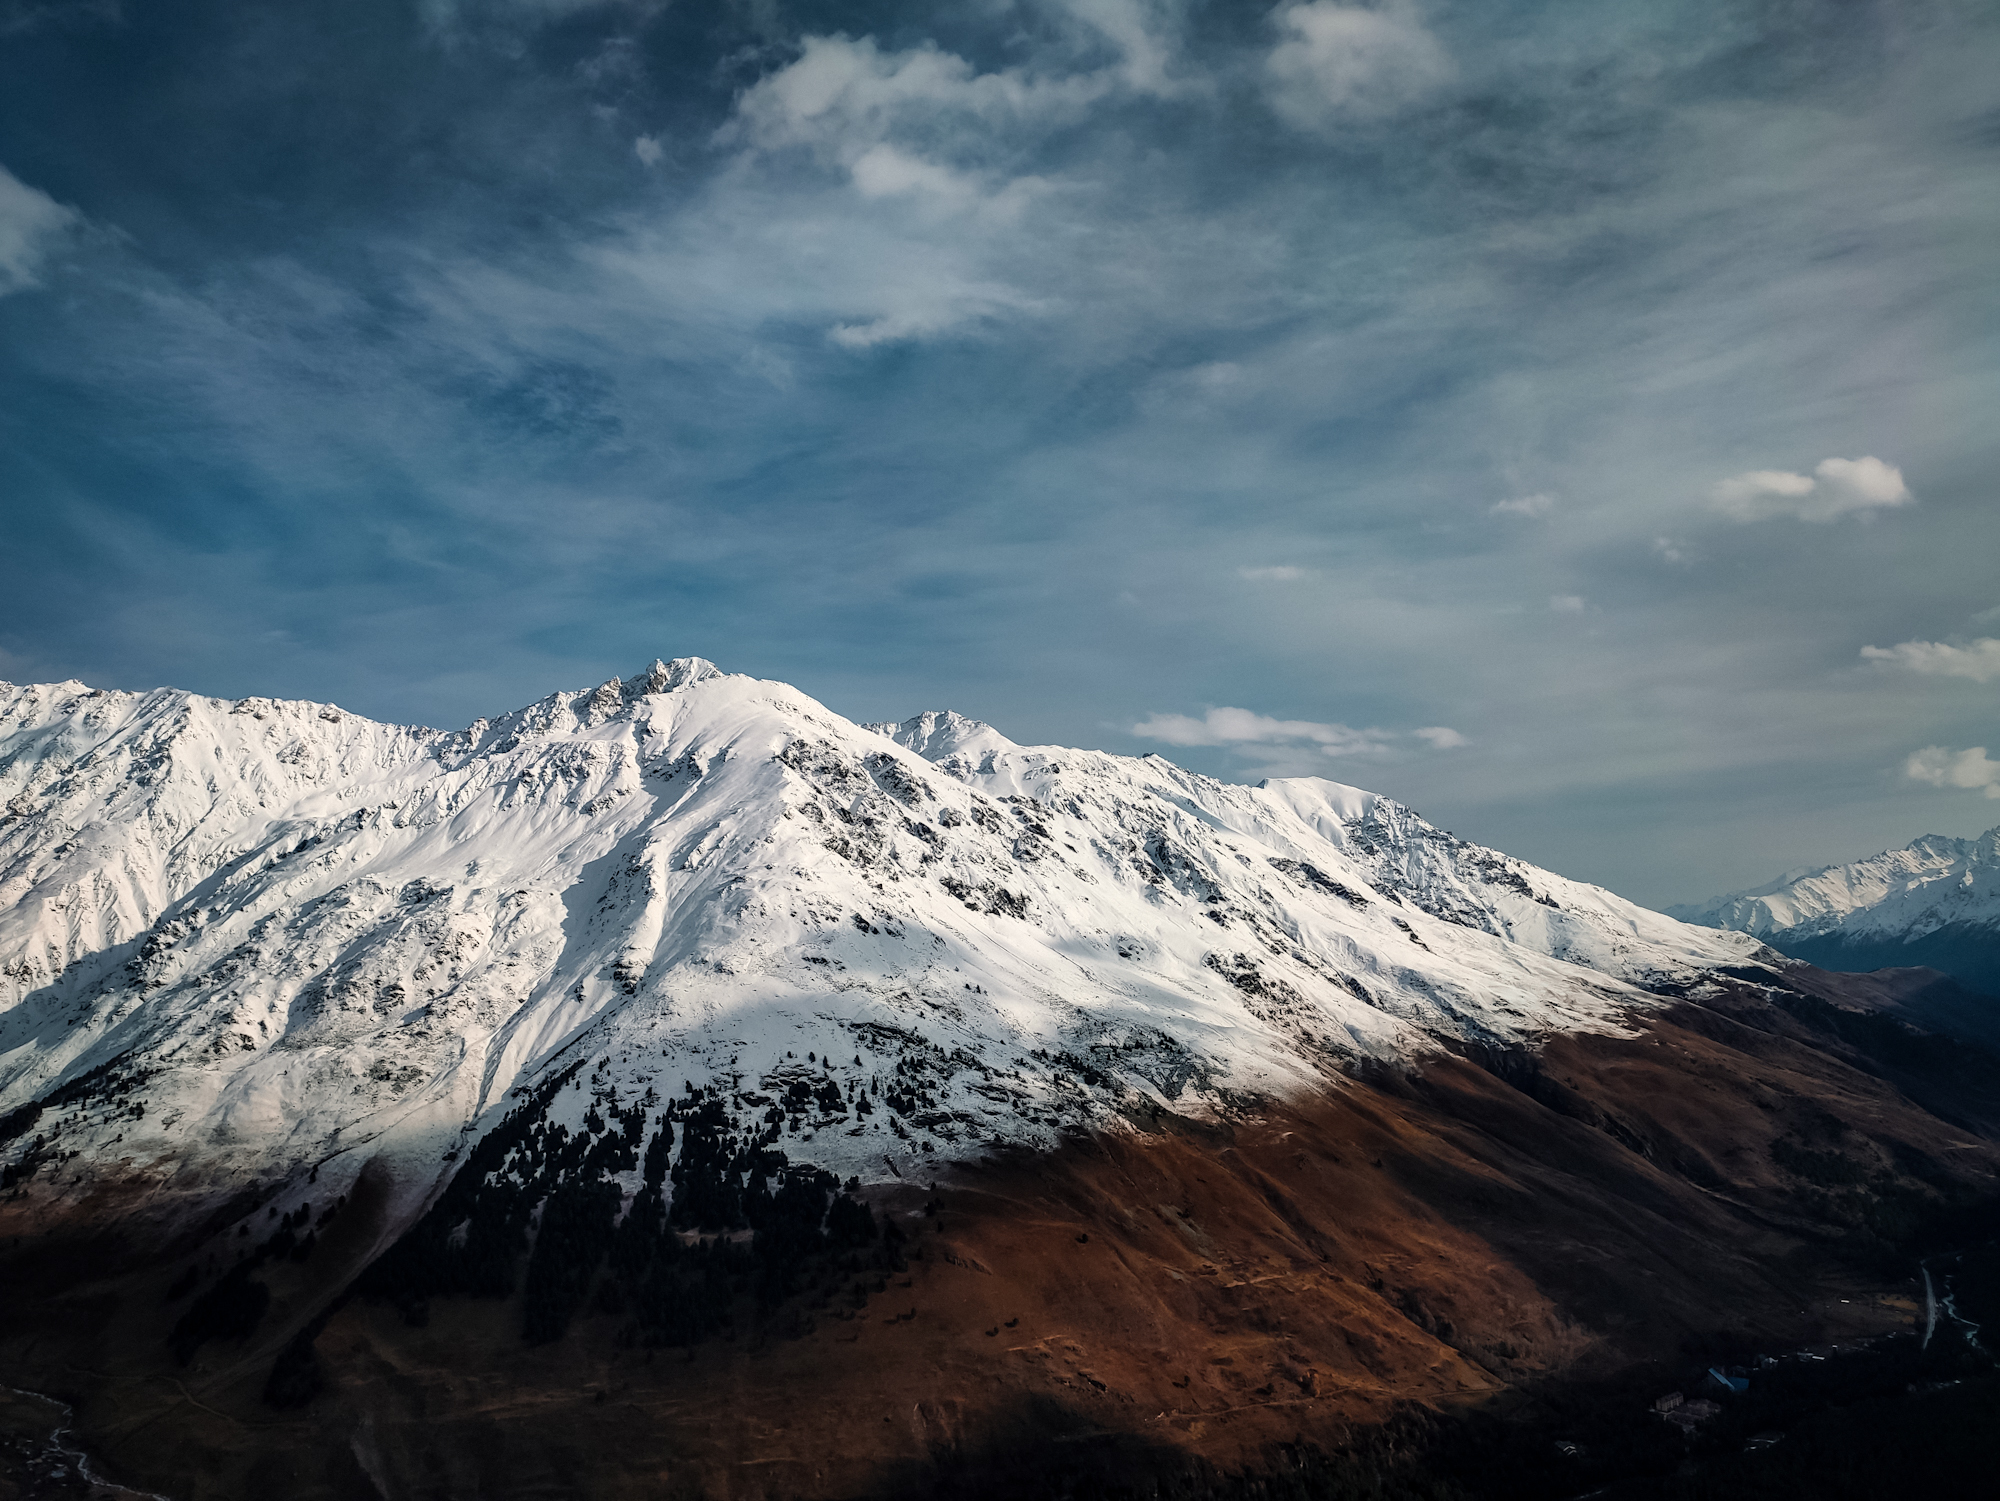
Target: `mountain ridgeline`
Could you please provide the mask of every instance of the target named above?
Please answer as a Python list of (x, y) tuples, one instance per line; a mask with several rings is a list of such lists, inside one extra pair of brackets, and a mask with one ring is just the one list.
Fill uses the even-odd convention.
[(1790, 873), (1760, 888), (1669, 911), (1685, 921), (1752, 934), (1780, 952), (1830, 970), (1856, 972), (1919, 966), (1939, 971), (1981, 996), (2000, 997), (2000, 827), (1970, 840), (1929, 834), (1902, 848), (1841, 865)]
[[(793, 691), (685, 659), (453, 733), (371, 724), (330, 706), (94, 692), (74, 684), (0, 692), (0, 891), (0, 1104), (44, 1110), (17, 1178), (43, 1160), (120, 1161), (188, 1196), (308, 1171), (350, 1179), (365, 1161), (391, 1154), (417, 1201), (521, 1091), (588, 1056), (622, 1101), (676, 1094), (687, 1081), (727, 1101), (742, 1139), (770, 1135), (844, 1179), (1001, 1142), (1049, 1146), (1064, 1130), (1310, 1086), (1365, 1061), (1404, 1061), (1440, 1043), (1522, 1043), (1554, 1031), (1611, 1030), (1657, 986), (1754, 956), (1756, 941), (1689, 927), (1446, 834), (1389, 800), (1314, 778), (1234, 787), (1159, 760), (1019, 746), (958, 716), (923, 716), (890, 735), (849, 723)], [(575, 1090), (549, 1121), (574, 1134), (591, 1102)]]
[(377, 724), (328, 705), (0, 684), (0, 1269), (23, 1293), (0, 1318), (8, 1379), (63, 1387), (108, 1459), (176, 1494), (526, 1494), (574, 1471), (588, 1494), (859, 1495), (929, 1484), (978, 1446), (1107, 1435), (1180, 1463), (1256, 1465), (1271, 1443), (1333, 1444), (1355, 1424), (1657, 1359), (1693, 1340), (1795, 1339), (1880, 1314), (1826, 1291), (1877, 1274), (1992, 1191), (2000, 1060), (1938, 1023), (1939, 976), (1824, 976), (1745, 932), (1690, 925), (1457, 838), (1389, 799), (1313, 777), (1227, 785), (1153, 758), (1021, 745), (954, 713), (858, 726), (794, 690), (683, 658), (452, 732)]

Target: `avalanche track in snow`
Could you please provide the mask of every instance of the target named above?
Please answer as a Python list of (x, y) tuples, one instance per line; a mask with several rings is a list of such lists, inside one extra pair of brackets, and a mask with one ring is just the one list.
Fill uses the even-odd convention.
[[(1620, 1031), (1622, 1017), (1710, 970), (1760, 953), (1755, 937), (1692, 927), (1444, 833), (1393, 801), (1317, 778), (1227, 785), (1154, 758), (1012, 744), (990, 727), (943, 713), (873, 728), (849, 722), (797, 691), (684, 658), (452, 733), (374, 723), (321, 704), (0, 684), (0, 1165), (41, 1192), (74, 1193), (107, 1170), (201, 1201), (314, 1173), (335, 1189), (379, 1158), (418, 1206), (508, 1108), (529, 1097), (572, 1132), (604, 1128), (596, 1112), (690, 1096), (717, 1101), (740, 1139), (866, 1182), (1003, 1143), (1049, 1146), (1065, 1131), (1240, 1107), (1465, 1043), (1534, 1044), (1556, 1034)], [(582, 1061), (591, 1089), (547, 1087)]]

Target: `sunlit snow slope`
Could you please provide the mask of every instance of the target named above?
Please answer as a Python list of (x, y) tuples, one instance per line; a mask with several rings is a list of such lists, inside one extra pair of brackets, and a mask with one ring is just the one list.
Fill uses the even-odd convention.
[(1230, 786), (1151, 758), (1015, 745), (985, 725), (940, 713), (874, 729), (849, 722), (793, 689), (682, 659), (453, 733), (376, 724), (318, 704), (94, 691), (76, 682), (0, 689), (0, 1117), (15, 1111), (9, 1159), (39, 1138), (44, 1159), (156, 1175), (271, 1175), (385, 1154), (433, 1177), (517, 1087), (588, 1059), (596, 1095), (714, 1089), (801, 1158), (865, 1178), (1001, 1141), (1047, 1144), (1065, 1127), (1202, 1109), (1336, 1078), (1357, 1059), (1407, 1059), (1449, 1040), (1531, 1041), (1557, 1031), (1610, 1029), (1647, 991), (1756, 954), (1756, 938), (1686, 925), (1442, 833), (1397, 803), (1317, 778)]

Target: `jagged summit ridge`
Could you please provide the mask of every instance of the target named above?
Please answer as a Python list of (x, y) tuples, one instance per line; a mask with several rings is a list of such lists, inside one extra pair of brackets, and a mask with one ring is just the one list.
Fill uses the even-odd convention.
[(694, 683), (720, 677), (724, 675), (714, 663), (704, 658), (689, 656), (668, 661), (656, 658), (644, 674), (626, 685), (629, 692), (635, 695), (671, 692)]
[(1328, 1084), (1358, 1059), (1405, 1059), (1454, 1039), (1530, 1040), (1554, 1031), (1616, 1028), (1647, 991), (1756, 954), (1756, 940), (1691, 927), (1445, 834), (1391, 800), (1310, 778), (1246, 788), (1199, 777), (1161, 759), (1016, 745), (977, 722), (936, 714), (899, 725), (938, 759), (841, 717), (796, 690), (681, 659), (453, 732), (382, 725), (317, 704), (93, 691), (76, 684), (0, 688), (0, 1113), (40, 1104), (42, 1149), (185, 1179), (392, 1159), (425, 1183), (521, 1088), (583, 1057), (622, 1099), (697, 1086), (805, 1159), (868, 1177), (1001, 1141), (1051, 1142), (1060, 1131)]
[(989, 724), (948, 711), (926, 711), (901, 722), (878, 723), (863, 726), (885, 736), (957, 776), (974, 772), (994, 755), (1021, 748)]

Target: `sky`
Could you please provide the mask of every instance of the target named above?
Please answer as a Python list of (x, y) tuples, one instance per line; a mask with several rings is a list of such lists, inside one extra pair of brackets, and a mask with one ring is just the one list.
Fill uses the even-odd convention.
[(680, 654), (790, 683), (859, 721), (953, 707), (1022, 740), (1158, 754), (1230, 780), (1314, 774), (1387, 792), (1457, 833), (1658, 906), (2000, 820), (2000, 12), (1981, 0), (1199, 2), (1195, 0), (974, 0), (928, 5), (725, 0), (348, 0), (337, 6), (0, 0), (0, 678), (319, 699), (377, 718), (450, 727)]

